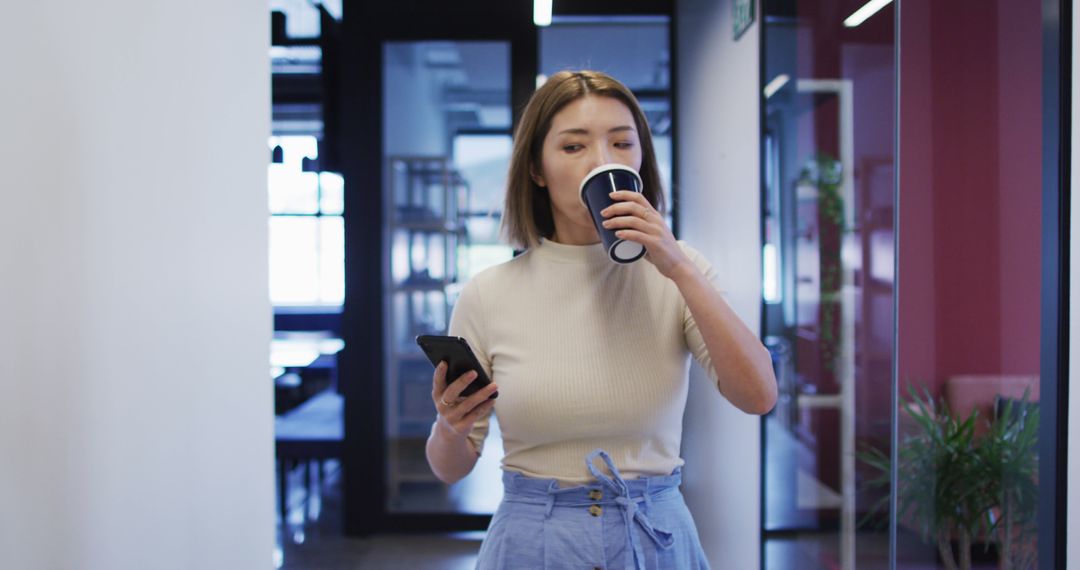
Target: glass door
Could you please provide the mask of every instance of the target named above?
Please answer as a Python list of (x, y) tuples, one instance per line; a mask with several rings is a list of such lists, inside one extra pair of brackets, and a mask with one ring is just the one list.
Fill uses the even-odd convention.
[(673, 183), (673, 148), (672, 141), (674, 118), (671, 87), (670, 18), (663, 15), (633, 16), (618, 14), (565, 17), (555, 17), (552, 24), (539, 30), (541, 79), (563, 70), (591, 69), (607, 73), (618, 79), (631, 89), (645, 113), (653, 140), (660, 176), (669, 205), (664, 215), (667, 223), (678, 235), (673, 205), (678, 200), (677, 188)]
[[(1054, 281), (1048, 278), (1042, 248), (1053, 247), (1058, 235), (1044, 226), (1044, 154), (1055, 150), (1045, 145), (1045, 110), (1044, 74), (1057, 75), (1057, 68), (1044, 69), (1044, 2), (971, 3), (904, 0), (900, 9), (898, 245), (897, 444), (891, 457), (895, 471), (896, 568), (1050, 568), (1055, 564), (1039, 558), (1041, 540), (1052, 538), (1053, 528), (1038, 524), (1040, 502), (1056, 490), (1040, 485), (1040, 448), (1056, 427), (1040, 426), (1040, 417), (1056, 405), (1040, 388), (1055, 381), (1054, 370), (1043, 370), (1044, 355), (1055, 350), (1056, 337), (1044, 334), (1043, 321), (1054, 316), (1056, 299), (1042, 299)], [(1055, 202), (1059, 190), (1049, 181)]]
[(462, 285), (480, 270), (512, 258), (512, 249), (499, 243), (498, 234), (506, 173), (511, 149), (510, 50), (508, 41), (412, 41), (384, 43), (383, 54), (384, 258), (386, 262), (384, 289), (386, 508), (387, 513), (437, 513), (492, 514), (501, 499), (501, 437), (493, 417), (487, 444), (474, 471), (460, 482), (448, 486), (437, 479), (426, 462), (425, 443), (437, 414), (431, 398), (433, 368), (413, 339), (421, 334), (445, 334), (456, 297)]
[(772, 351), (781, 393), (777, 408), (764, 420), (764, 568), (1062, 568), (1061, 507), (1065, 471), (1056, 444), (1064, 434), (1062, 288), (1065, 186), (1060, 167), (1063, 133), (1061, 83), (1071, 77), (1060, 66), (1060, 3), (802, 0), (765, 2), (763, 99), (764, 307), (766, 343)]
[(836, 14), (844, 9), (844, 1), (765, 2), (763, 100), (763, 296), (765, 342), (772, 354), (779, 388), (778, 406), (764, 418), (764, 566), (768, 568), (889, 568), (888, 509), (874, 509), (890, 490), (866, 485), (877, 475), (858, 459), (859, 451), (869, 447), (889, 452), (895, 291), (893, 97), (894, 60), (893, 9), (884, 10), (857, 28), (848, 28)]

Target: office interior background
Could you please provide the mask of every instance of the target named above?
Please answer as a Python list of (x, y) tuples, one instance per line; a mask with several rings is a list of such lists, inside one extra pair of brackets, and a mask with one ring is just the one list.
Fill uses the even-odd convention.
[[(1080, 479), (1080, 391), (1072, 356), (1078, 355), (1076, 205), (1077, 14), (1072, 1), (683, 0), (554, 2), (549, 23), (528, 1), (400, 2), (273, 0), (268, 4), (77, 2), (5, 5), (0, 45), (10, 58), (0, 94), (3, 187), (0, 445), (7, 459), (0, 476), (0, 568), (470, 567), (491, 514), (500, 500), (498, 438), (493, 436), (474, 474), (450, 487), (435, 480), (423, 459), (423, 442), (433, 418), (430, 366), (410, 341), (417, 334), (444, 332), (456, 293), (470, 276), (515, 254), (497, 239), (503, 183), (517, 115), (543, 77), (566, 67), (607, 70), (634, 90), (648, 116), (671, 205), (669, 225), (719, 269), (729, 302), (771, 350), (781, 394), (777, 407), (761, 419), (736, 411), (694, 366), (684, 426), (685, 492), (711, 563), (718, 568), (915, 568), (1080, 567), (1080, 500), (1066, 483)], [(967, 463), (928, 462), (958, 448)]]

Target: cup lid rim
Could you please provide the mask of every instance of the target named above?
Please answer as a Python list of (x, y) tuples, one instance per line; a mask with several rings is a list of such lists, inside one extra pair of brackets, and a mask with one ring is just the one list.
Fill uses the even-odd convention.
[(639, 188), (643, 183), (640, 174), (634, 168), (618, 163), (608, 163), (599, 166), (590, 171), (582, 180), (579, 186), (579, 197), (583, 198), (583, 192), (587, 183), (597, 175), (603, 172), (614, 170), (623, 170), (632, 173), (637, 180)]

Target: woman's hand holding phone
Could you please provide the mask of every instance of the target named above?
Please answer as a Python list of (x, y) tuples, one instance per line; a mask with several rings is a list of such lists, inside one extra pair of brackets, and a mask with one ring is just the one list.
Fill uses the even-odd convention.
[(493, 408), (495, 400), (490, 397), (498, 390), (494, 382), (490, 383), (469, 396), (462, 398), (461, 394), (477, 377), (477, 373), (473, 371), (467, 372), (448, 384), (446, 379), (448, 366), (443, 360), (435, 369), (433, 377), (433, 388), (432, 397), (438, 413), (437, 422), (453, 434), (463, 439), (469, 434), (476, 421)]

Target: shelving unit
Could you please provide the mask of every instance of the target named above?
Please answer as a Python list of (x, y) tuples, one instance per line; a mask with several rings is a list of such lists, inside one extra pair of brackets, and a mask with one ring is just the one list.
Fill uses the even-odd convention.
[(384, 276), (386, 326), (386, 419), (389, 507), (394, 508), (400, 497), (402, 484), (415, 483), (441, 484), (428, 467), (424, 454), (424, 445), (436, 413), (431, 400), (432, 366), (414, 342), (415, 337), (422, 334), (445, 334), (458, 288), (460, 266), (457, 249), (470, 243), (465, 225), (470, 188), (461, 175), (455, 170), (449, 157), (394, 156), (389, 158), (384, 243), (386, 248)]
[[(856, 497), (855, 448), (855, 353), (854, 349), (856, 300), (857, 294), (853, 271), (845, 264), (841, 272), (841, 283), (838, 293), (841, 315), (839, 326), (839, 352), (835, 355), (836, 373), (840, 392), (833, 394), (803, 394), (798, 396), (797, 403), (800, 409), (824, 408), (838, 410), (840, 415), (840, 490), (840, 569), (849, 570), (855, 567), (855, 533), (856, 529), (855, 506)], [(849, 231), (857, 226), (854, 211), (854, 112), (853, 85), (850, 79), (799, 79), (795, 85), (798, 93), (834, 94), (839, 100), (839, 113), (837, 125), (839, 137), (841, 173), (840, 193), (844, 204), (843, 220)], [(809, 198), (809, 189), (800, 189)]]

